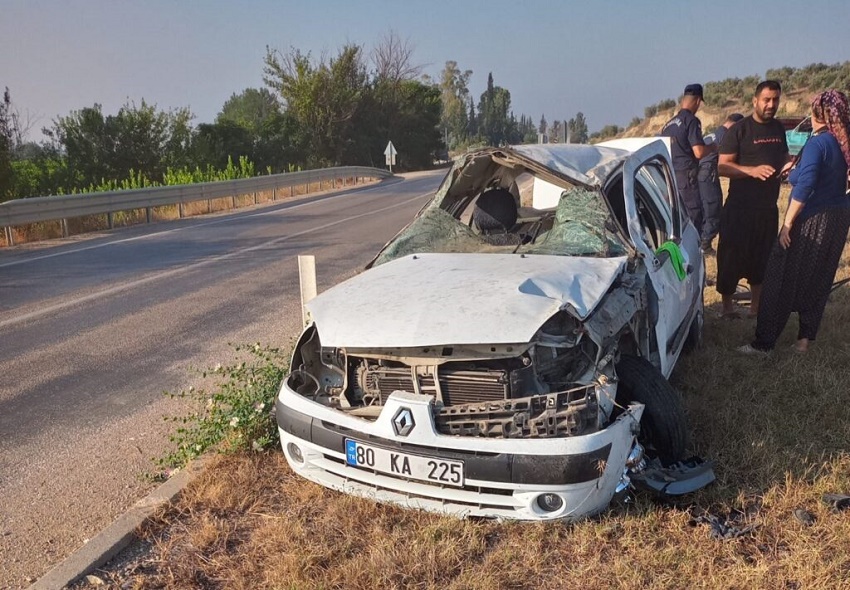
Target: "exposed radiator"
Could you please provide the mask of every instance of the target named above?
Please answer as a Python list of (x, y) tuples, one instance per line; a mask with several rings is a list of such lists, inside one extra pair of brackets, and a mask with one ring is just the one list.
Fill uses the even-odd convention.
[[(509, 395), (508, 377), (505, 371), (493, 370), (465, 370), (441, 369), (439, 373), (439, 381), (443, 404), (447, 406), (508, 399)], [(383, 403), (393, 391), (400, 390), (434, 395), (439, 400), (439, 395), (432, 375), (417, 375), (419, 389), (414, 386), (414, 376), (411, 369), (400, 367), (373, 367), (365, 371), (365, 383), (362, 382), (363, 371), (357, 371), (359, 385), (365, 392), (374, 395), (379, 395)]]

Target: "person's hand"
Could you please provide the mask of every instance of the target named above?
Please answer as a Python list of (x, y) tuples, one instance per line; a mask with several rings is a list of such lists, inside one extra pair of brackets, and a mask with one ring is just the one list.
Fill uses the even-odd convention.
[(791, 243), (790, 234), (790, 227), (783, 225), (780, 231), (779, 236), (779, 242), (781, 246), (785, 249), (789, 247)]
[(782, 180), (787, 179), (790, 172), (794, 166), (795, 162), (793, 159), (784, 165), (780, 171), (779, 175)]
[(762, 180), (766, 180), (772, 177), (776, 171), (774, 167), (766, 164), (762, 165), (750, 167), (749, 172), (750, 176), (757, 179)]

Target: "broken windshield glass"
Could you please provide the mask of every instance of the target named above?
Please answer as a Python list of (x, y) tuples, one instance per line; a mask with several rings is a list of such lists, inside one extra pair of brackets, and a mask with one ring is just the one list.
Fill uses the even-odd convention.
[(599, 193), (578, 187), (563, 191), (556, 209), (552, 228), (518, 249), (524, 253), (574, 256), (592, 256), (609, 257), (626, 255), (626, 250), (617, 237), (614, 219)]
[(536, 217), (520, 219), (516, 226), (500, 236), (482, 235), (433, 203), (383, 250), (375, 261), (376, 265), (415, 253), (520, 253), (550, 255), (611, 257), (626, 255), (627, 251), (615, 233), (613, 218), (599, 193), (581, 188), (572, 188), (563, 192), (555, 210), (537, 211)]

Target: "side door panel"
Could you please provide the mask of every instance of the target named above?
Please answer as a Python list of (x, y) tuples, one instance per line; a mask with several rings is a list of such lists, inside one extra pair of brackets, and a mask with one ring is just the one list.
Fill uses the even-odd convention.
[[(669, 153), (661, 141), (644, 146), (635, 152), (626, 162), (624, 168), (624, 196), (630, 237), (646, 263), (651, 290), (657, 304), (654, 329), (658, 346), (659, 368), (665, 376), (669, 376), (681, 350), (684, 339), (694, 312), (697, 293), (701, 297), (703, 280), (703, 264), (693, 226), (688, 223), (682, 224), (678, 192), (672, 175)], [(656, 233), (674, 244), (681, 254), (686, 275), (680, 279), (671, 256), (667, 252), (657, 253), (659, 245), (647, 239), (646, 225), (650, 223), (663, 226), (663, 230)]]

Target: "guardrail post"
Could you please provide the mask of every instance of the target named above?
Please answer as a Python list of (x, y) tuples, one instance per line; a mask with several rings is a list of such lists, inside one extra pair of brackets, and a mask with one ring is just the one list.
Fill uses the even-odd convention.
[(289, 197), (292, 198), (293, 196), (293, 192), (294, 188), (293, 185), (290, 185), (289, 188)]
[(62, 234), (64, 238), (68, 238), (69, 236), (68, 222), (66, 218), (61, 219)]
[(111, 229), (110, 230), (114, 228), (114, 216), (113, 212), (107, 212), (107, 219), (108, 229)]
[(146, 221), (149, 225), (150, 224), (152, 220), (152, 211), (151, 207), (146, 207), (145, 209), (146, 217)]
[(234, 209), (236, 208), (236, 195), (232, 195), (231, 198), (231, 208)]
[(253, 194), (253, 204), (256, 205), (257, 205), (258, 199), (257, 195), (257, 191), (254, 191)]
[(15, 245), (14, 240), (14, 234), (12, 226), (8, 226), (4, 228), (5, 230), (5, 234), (8, 247), (9, 246), (13, 246)]
[(332, 189), (335, 189), (336, 187), (336, 179), (334, 176), (331, 181)]
[(277, 199), (277, 188), (275, 185), (272, 190), (272, 201), (276, 201)]
[(181, 220), (184, 216), (184, 206), (183, 202), (179, 202), (181, 203), (178, 203), (178, 216)]
[(207, 208), (208, 208), (207, 212), (208, 214), (212, 212), (211, 203), (211, 199), (207, 199)]

